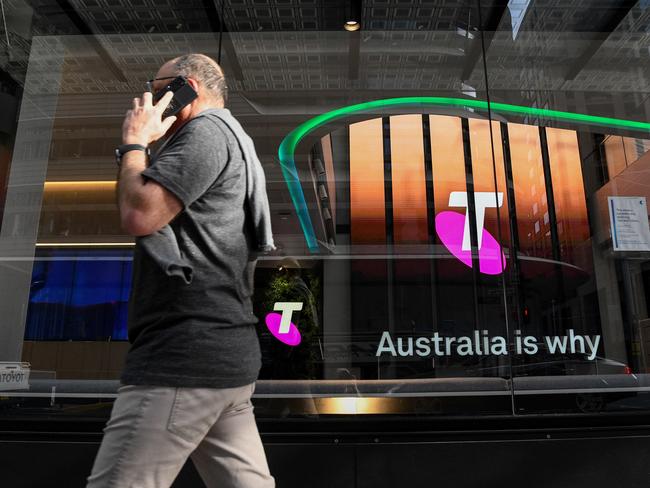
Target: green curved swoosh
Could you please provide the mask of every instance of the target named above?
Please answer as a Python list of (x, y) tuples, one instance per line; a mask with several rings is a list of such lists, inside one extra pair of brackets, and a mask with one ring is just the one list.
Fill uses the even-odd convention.
[[(283, 175), (285, 179), (305, 237), (309, 250), (314, 253), (318, 252), (319, 248), (298, 175), (294, 157), (296, 147), (305, 136), (320, 127), (333, 121), (355, 114), (363, 113), (371, 110), (402, 107), (430, 107), (434, 106), (479, 109), (488, 110), (488, 101), (445, 97), (401, 97), (396, 98), (377, 100), (343, 107), (317, 116), (304, 122), (289, 133), (279, 145), (278, 155)], [(491, 102), (490, 110), (497, 113), (510, 113), (585, 124), (650, 132), (650, 123), (552, 110)]]

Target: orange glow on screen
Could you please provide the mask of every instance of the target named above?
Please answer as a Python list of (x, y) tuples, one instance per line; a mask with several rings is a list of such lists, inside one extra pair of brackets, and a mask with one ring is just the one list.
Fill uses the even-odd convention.
[(540, 140), (538, 127), (520, 124), (508, 123), (509, 143), (511, 158), (520, 249), (522, 253), (532, 256), (550, 258), (552, 257), (549, 216)]
[(384, 244), (386, 239), (383, 144), (382, 129), (382, 119), (378, 118), (349, 125), (350, 161), (350, 205), (351, 227), (351, 243), (356, 244)]
[(401, 115), (390, 117), (392, 190), (393, 204), (393, 228), (394, 242), (407, 244), (422, 243), (428, 242), (427, 215), (422, 119), (422, 115)]
[(571, 130), (547, 128), (546, 131), (557, 224), (558, 235), (561, 247), (561, 255), (563, 260), (576, 264), (576, 244), (580, 244), (589, 238), (589, 231), (586, 204), (581, 167), (581, 163), (576, 132)]
[(434, 207), (436, 213), (448, 210), (449, 194), (453, 191), (467, 191), (461, 119), (458, 117), (430, 115), (430, 129), (432, 160), (432, 168), (434, 192)]
[[(485, 228), (499, 239), (499, 227), (497, 223), (497, 214), (500, 218), (501, 242), (506, 245), (509, 241), (508, 207), (505, 171), (500, 123), (492, 121), (492, 131), (495, 163), (493, 166), (492, 155), (492, 146), (490, 142), (490, 127), (487, 120), (469, 119), (473, 183), (475, 192), (493, 192), (497, 191), (503, 193), (503, 203), (499, 210), (491, 209), (485, 213)], [(496, 167), (496, 189), (495, 186), (495, 175), (494, 167)]]
[(624, 142), (622, 137), (610, 135), (606, 137), (603, 144), (605, 152), (605, 156), (609, 178), (612, 179), (624, 170), (627, 165)]

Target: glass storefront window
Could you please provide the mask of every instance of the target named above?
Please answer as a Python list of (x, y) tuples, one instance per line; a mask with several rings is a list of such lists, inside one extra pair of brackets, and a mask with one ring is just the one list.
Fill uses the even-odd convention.
[[(529, 1), (522, 9), (523, 22), (504, 15), (483, 37), (488, 40), (486, 60), (489, 93), (494, 104), (505, 103), (543, 109), (499, 121), (509, 132), (502, 145), (509, 146), (514, 201), (517, 217), (510, 227), (518, 234), (514, 249), (520, 257), (505, 275), (507, 311), (514, 328), (531, 337), (539, 353), (515, 357), (512, 370), (515, 413), (584, 411), (589, 412), (642, 409), (647, 399), (647, 355), (645, 262), (648, 258), (646, 193), (641, 182), (649, 141), (645, 95), (649, 83), (643, 67), (645, 60), (638, 51), (646, 40), (640, 35), (641, 26), (647, 24), (647, 7), (612, 2), (598, 5), (568, 3), (552, 7)], [(518, 152), (512, 147), (525, 129), (528, 140)], [(569, 116), (544, 110), (581, 114)], [(498, 108), (492, 114), (494, 119), (500, 116)]]
[[(254, 303), (264, 361), (255, 398), (258, 414), (269, 417), (336, 414), (465, 415), (522, 415), (534, 413), (582, 413), (647, 410), (650, 354), (650, 232), (648, 228), (647, 185), (650, 144), (648, 59), (647, 6), (546, 5), (539, 2), (440, 2), (363, 2), (361, 30), (344, 31), (345, 7), (323, 7), (317, 2), (230, 2), (118, 2), (120, 6), (101, 2), (6, 2), (8, 33), (0, 61), (0, 177), (3, 211), (0, 232), (0, 366), (8, 379), (0, 382), (0, 404), (9, 415), (54, 404), (106, 402), (114, 397), (126, 351), (126, 307), (130, 288), (133, 239), (121, 232), (115, 199), (114, 147), (119, 143), (121, 120), (131, 101), (164, 61), (187, 52), (203, 52), (221, 61), (229, 81), (229, 107), (253, 139), (266, 172), (277, 251), (258, 260)], [(291, 338), (277, 331), (281, 315), (291, 313)], [(276, 304), (298, 303), (294, 310)]]

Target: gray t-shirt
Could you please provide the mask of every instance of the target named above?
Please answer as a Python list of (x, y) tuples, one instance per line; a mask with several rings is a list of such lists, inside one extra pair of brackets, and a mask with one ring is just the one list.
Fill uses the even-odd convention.
[(171, 386), (229, 388), (249, 384), (257, 379), (261, 363), (260, 348), (254, 324), (258, 321), (252, 310), (253, 275), (255, 265), (249, 246), (251, 236), (245, 212), (246, 185), (245, 162), (236, 138), (223, 122), (207, 114), (194, 118), (176, 132), (143, 173), (145, 177), (156, 181), (178, 197), (185, 209), (169, 224), (177, 241), (181, 256), (193, 269), (193, 279), (188, 285), (182, 278), (169, 276), (152, 258), (138, 238), (135, 246), (132, 290), (129, 305), (129, 339), (131, 345), (122, 379), (122, 383)]

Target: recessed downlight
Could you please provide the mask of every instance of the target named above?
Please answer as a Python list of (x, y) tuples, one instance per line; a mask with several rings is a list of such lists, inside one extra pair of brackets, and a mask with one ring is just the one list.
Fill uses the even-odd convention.
[(344, 25), (344, 29), (351, 32), (359, 30), (361, 26), (359, 22), (354, 20), (348, 20), (350, 21), (346, 21)]

